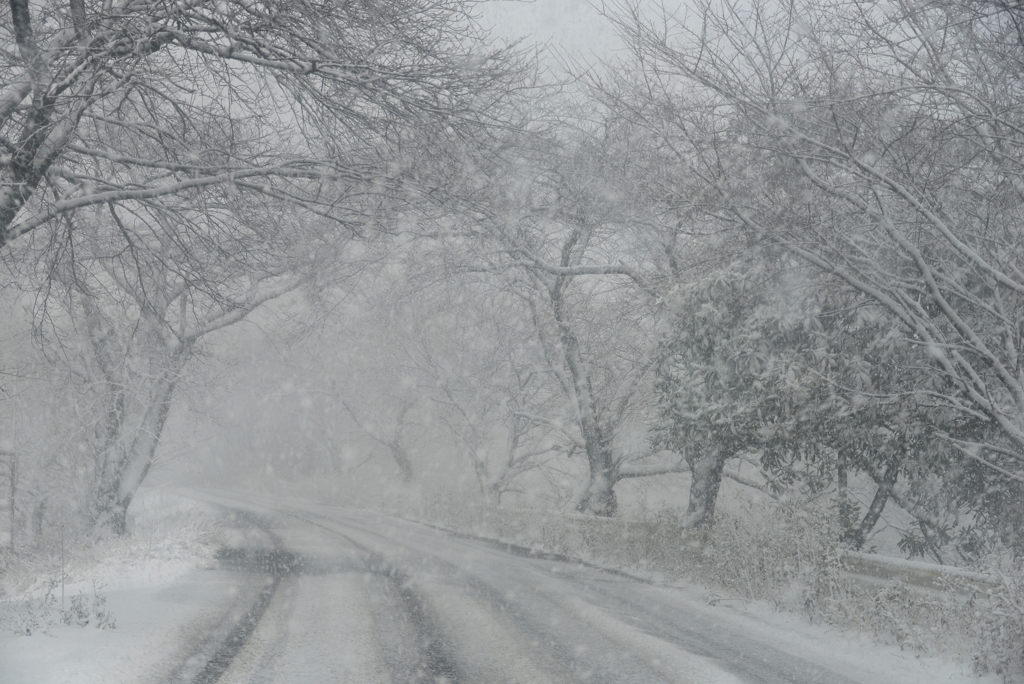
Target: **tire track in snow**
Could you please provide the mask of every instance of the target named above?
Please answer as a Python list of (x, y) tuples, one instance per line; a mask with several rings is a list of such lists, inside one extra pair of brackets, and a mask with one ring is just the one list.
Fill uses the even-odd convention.
[[(461, 684), (465, 679), (452, 654), (452, 649), (443, 636), (435, 613), (414, 588), (409, 576), (371, 548), (357, 542), (345, 534), (301, 515), (283, 511), (276, 511), (340, 537), (365, 554), (365, 567), (370, 576), (378, 579), (382, 595), (377, 603), (374, 622), (397, 621), (394, 631), (403, 632), (404, 642), (383, 650), (393, 684)], [(282, 568), (284, 572), (275, 576), (276, 580), (254, 620), (244, 620), (240, 623), (237, 638), (227, 641), (191, 684), (214, 684), (225, 673), (256, 629), (281, 580), (292, 573), (317, 572), (318, 564), (316, 560), (281, 551), (276, 551), (285, 561), (278, 563), (274, 558), (245, 561), (254, 566), (265, 563), (272, 568)], [(275, 548), (280, 546), (279, 536), (269, 532), (269, 524), (261, 522), (261, 526), (275, 541)], [(388, 630), (377, 628), (378, 638), (387, 636)], [(254, 556), (251, 551), (241, 556)], [(399, 614), (387, 616), (387, 612)]]
[[(301, 569), (302, 559), (284, 550), (280, 539), (269, 532), (267, 523), (249, 514), (237, 516), (241, 521), (249, 523), (249, 529), (259, 530), (271, 544), (271, 549), (238, 548), (234, 549), (224, 549), (218, 554), (221, 564), (248, 574), (265, 574), (264, 585), (247, 609), (242, 612), (242, 608), (238, 603), (225, 617), (217, 627), (206, 634), (197, 647), (171, 675), (168, 680), (171, 684), (215, 684), (220, 678), (256, 628), (280, 585), (282, 578)], [(239, 603), (244, 605), (245, 593), (241, 591)]]
[(282, 581), (279, 574), (261, 591), (252, 607), (235, 626), (206, 663), (202, 669), (192, 680), (192, 684), (215, 684), (232, 662), (239, 650), (243, 647), (258, 624)]

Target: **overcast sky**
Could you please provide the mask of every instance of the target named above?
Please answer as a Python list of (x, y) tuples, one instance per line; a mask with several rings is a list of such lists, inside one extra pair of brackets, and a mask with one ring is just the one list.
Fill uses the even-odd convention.
[[(569, 57), (590, 61), (609, 56), (624, 47), (611, 25), (588, 0), (535, 0), (529, 1), (491, 0), (479, 6), (484, 26), (492, 27), (495, 35), (506, 39), (525, 38), (527, 43), (547, 44), (554, 48), (563, 50)], [(600, 5), (600, 0), (595, 0), (595, 4)]]

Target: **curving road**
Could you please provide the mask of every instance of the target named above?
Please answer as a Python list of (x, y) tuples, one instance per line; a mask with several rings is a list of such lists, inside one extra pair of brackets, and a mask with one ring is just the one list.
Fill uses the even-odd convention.
[(327, 507), (231, 502), (221, 499), (219, 504), (233, 509), (260, 533), (225, 558), (225, 563), (265, 578), (260, 596), (204, 665), (177, 672), (176, 681), (230, 684), (284, 682), (410, 682), (558, 684), (576, 682), (611, 684), (822, 684), (881, 683), (903, 681), (841, 655), (803, 648), (801, 640), (774, 634), (771, 625), (705, 604), (688, 591), (648, 585), (631, 578), (559, 560), (524, 557), (485, 541), (458, 538), (426, 526), (381, 515)]

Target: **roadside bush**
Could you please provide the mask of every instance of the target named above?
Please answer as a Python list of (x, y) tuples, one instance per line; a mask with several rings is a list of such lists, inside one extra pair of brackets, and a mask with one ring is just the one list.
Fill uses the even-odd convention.
[(81, 590), (69, 597), (62, 608), (57, 597), (61, 584), (59, 578), (50, 578), (44, 582), (40, 590), (0, 602), (0, 630), (22, 636), (32, 636), (39, 633), (45, 634), (58, 623), (70, 626), (86, 627), (91, 624), (100, 629), (116, 629), (116, 620), (106, 605), (107, 598), (102, 592), (103, 586), (93, 582), (91, 597)]
[(980, 606), (972, 615), (972, 623), (977, 632), (977, 644), (974, 650), (974, 669), (980, 673), (994, 672), (1002, 676), (1005, 681), (1024, 681), (1024, 571), (1019, 567), (1014, 571), (998, 573), (1002, 581), (986, 606)]
[[(66, 539), (62, 567), (60, 545), (46, 545), (12, 554), (8, 551), (0, 552), (0, 630), (26, 636), (46, 631), (59, 624), (84, 626), (91, 625), (101, 629), (116, 628), (116, 620), (107, 606), (104, 582), (120, 588), (135, 582), (163, 581), (189, 569), (214, 563), (215, 554), (224, 537), (222, 525), (209, 510), (174, 498), (163, 502), (155, 496), (148, 503), (140, 496), (138, 516), (125, 536), (94, 538), (80, 536)], [(60, 601), (62, 575), (67, 589), (64, 605)]]
[[(942, 591), (928, 590), (898, 582), (859, 577), (847, 571), (842, 562), (843, 549), (838, 543), (838, 516), (835, 510), (826, 506), (801, 508), (782, 503), (721, 513), (714, 527), (703, 535), (696, 552), (683, 555), (678, 573), (728, 597), (767, 602), (779, 609), (799, 612), (812, 621), (869, 633), (878, 639), (915, 652), (974, 659), (976, 670), (1007, 672), (1005, 653), (1024, 644), (1019, 626), (1024, 619), (1020, 611), (1005, 610), (1017, 625), (993, 617), (994, 622), (989, 634), (979, 633), (979, 618), (992, 614), (991, 599), (969, 584), (950, 578)], [(994, 650), (990, 643), (1006, 644)]]
[[(750, 504), (745, 510), (720, 512), (713, 528), (701, 534), (694, 553), (683, 555), (680, 570), (689, 577), (735, 594), (747, 600), (766, 600), (777, 607), (804, 612), (812, 619), (819, 619), (831, 612), (833, 604), (844, 597), (838, 547), (836, 543), (835, 516), (827, 509), (809, 511), (785, 504), (773, 505), (767, 510)], [(688, 535), (679, 525), (679, 536)]]

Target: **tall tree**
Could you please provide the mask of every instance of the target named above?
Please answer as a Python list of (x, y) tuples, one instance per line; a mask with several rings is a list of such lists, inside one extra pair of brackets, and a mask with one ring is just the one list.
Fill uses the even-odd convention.
[(518, 141), (516, 163), (495, 170), (488, 179), (490, 196), (477, 202), (476, 225), (487, 229), (469, 233), (474, 242), (465, 268), (492, 273), (526, 306), (547, 366), (566, 402), (565, 414), (554, 421), (568, 427), (572, 450), (586, 459), (586, 474), (572, 501), (580, 511), (609, 516), (616, 511), (615, 485), (620, 479), (676, 472), (685, 466), (678, 458), (663, 459), (647, 449), (627, 449), (620, 438), (630, 424), (644, 424), (647, 419), (651, 364), (649, 354), (654, 338), (659, 278), (665, 275), (678, 247), (670, 238), (671, 226), (647, 210), (633, 195), (645, 182), (630, 164), (643, 156), (629, 128), (608, 117), (596, 123), (580, 119), (576, 127), (553, 137)]
[[(205, 206), (205, 234), (184, 233), (171, 240), (165, 221), (174, 220), (164, 213), (123, 213), (113, 207), (64, 216), (68, 228), (62, 250), (53, 250), (47, 242), (34, 251), (30, 240), (14, 246), (11, 254), (38, 265), (34, 276), (41, 281), (37, 325), (46, 350), (59, 365), (65, 366), (80, 394), (83, 415), (93, 415), (95, 428), (87, 442), (96, 459), (91, 516), (98, 526), (123, 534), (127, 509), (152, 464), (179, 379), (208, 334), (239, 322), (261, 305), (312, 283), (312, 269), (342, 256), (347, 239), (319, 226), (320, 230), (273, 210), (280, 205), (273, 201), (272, 206)], [(190, 207), (180, 207), (181, 214), (194, 212)]]
[(430, 201), (430, 176), (418, 172), (420, 164), (441, 165), (424, 142), (480, 143), (499, 119), (516, 72), (510, 51), (487, 52), (461, 0), (371, 0), (355, 3), (147, 2), (115, 5), (72, 0), (68, 5), (11, 0), (9, 20), (0, 26), (17, 50), (6, 52), (0, 73), (0, 215), (0, 243), (14, 279), (40, 288), (40, 320), (50, 324), (52, 341), (84, 340), (87, 353), (63, 354), (105, 407), (94, 447), (100, 462), (94, 516), (97, 523), (121, 533), (126, 509), (151, 464), (179, 377), (206, 334), (241, 320), (261, 304), (303, 287), (309, 292), (332, 286), (350, 237), (394, 230), (399, 205)]
[[(897, 2), (883, 8), (862, 2), (838, 6), (808, 1), (783, 5), (708, 2), (700, 7), (699, 21), (650, 22), (634, 8), (622, 4), (612, 15), (642, 63), (644, 90), (665, 115), (645, 121), (688, 171), (702, 180), (713, 197), (707, 208), (752, 240), (782, 248), (864, 296), (899, 324), (902, 344), (927, 352), (926, 372), (915, 375), (917, 405), (947, 420), (932, 427), (933, 434), (961, 456), (965, 469), (981, 468), (992, 488), (1015, 493), (1024, 481), (1024, 384), (1019, 351), (1024, 340), (1018, 321), (1024, 289), (1020, 265), (1022, 126), (1024, 111), (1019, 75), (1023, 51), (1015, 12), (997, 5)], [(988, 429), (960, 430), (971, 421), (980, 421)]]

